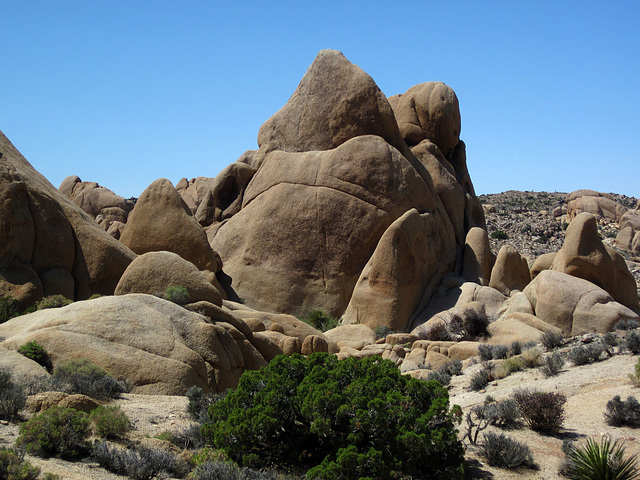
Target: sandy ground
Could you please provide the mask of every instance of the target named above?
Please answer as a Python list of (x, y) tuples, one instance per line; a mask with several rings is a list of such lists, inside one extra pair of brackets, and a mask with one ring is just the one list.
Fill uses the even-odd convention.
[[(525, 443), (531, 448), (535, 460), (540, 466), (540, 470), (533, 471), (525, 469), (507, 470), (489, 467), (476, 455), (472, 446), (468, 446), (467, 453), (473, 478), (504, 479), (549, 479), (560, 478), (558, 471), (563, 459), (561, 448), (563, 439), (567, 438), (580, 442), (589, 437), (599, 438), (603, 435), (624, 440), (627, 454), (640, 453), (639, 432), (633, 429), (612, 427), (605, 423), (604, 415), (606, 403), (617, 394), (625, 399), (629, 396), (640, 397), (640, 389), (633, 386), (628, 378), (638, 360), (637, 356), (625, 354), (587, 366), (565, 368), (558, 376), (546, 379), (538, 369), (518, 372), (491, 384), (482, 392), (469, 392), (468, 387), (471, 375), (480, 365), (469, 367), (462, 376), (454, 377), (450, 388), (451, 403), (460, 405), (465, 412), (475, 405), (482, 403), (487, 393), (498, 400), (509, 397), (514, 390), (524, 387), (563, 393), (568, 399), (565, 409), (566, 418), (562, 432), (556, 436), (543, 436), (524, 427), (503, 432), (508, 436)], [(134, 439), (156, 436), (165, 431), (180, 431), (189, 425), (190, 419), (186, 411), (187, 401), (185, 397), (124, 394), (122, 398), (114, 402), (120, 406), (132, 421), (134, 429), (129, 436)], [(28, 460), (46, 472), (60, 475), (64, 480), (113, 480), (127, 478), (109, 473), (90, 461), (72, 463), (54, 459), (46, 460), (29, 456)], [(0, 446), (12, 446), (18, 434), (18, 425), (2, 423), (0, 427)], [(462, 437), (465, 422), (460, 427)]]

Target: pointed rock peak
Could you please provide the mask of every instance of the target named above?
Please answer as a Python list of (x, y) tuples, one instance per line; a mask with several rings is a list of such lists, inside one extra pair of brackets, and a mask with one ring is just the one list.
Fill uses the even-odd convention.
[(143, 205), (147, 203), (150, 203), (154, 205), (166, 207), (181, 208), (190, 216), (192, 216), (192, 212), (169, 180), (164, 178), (160, 178), (151, 183), (142, 193), (136, 203), (136, 205)]
[(402, 139), (392, 110), (385, 96), (370, 76), (357, 66), (348, 61), (342, 53), (334, 50), (322, 50), (309, 68), (287, 104), (261, 126), (258, 136), (258, 143), (262, 151), (266, 153), (273, 150), (296, 152), (333, 149), (352, 138), (363, 135), (378, 135), (404, 153), (407, 148)]

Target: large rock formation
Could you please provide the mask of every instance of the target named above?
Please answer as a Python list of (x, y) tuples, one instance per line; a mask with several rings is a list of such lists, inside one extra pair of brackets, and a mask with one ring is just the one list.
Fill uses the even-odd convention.
[[(77, 176), (73, 175), (65, 178), (58, 189), (69, 198), (84, 211), (96, 220), (96, 221), (104, 230), (109, 231), (114, 221), (125, 225), (129, 213), (133, 208), (133, 202), (122, 197), (95, 182), (84, 182)], [(116, 228), (111, 231), (120, 232)]]
[(33, 168), (4, 135), (0, 133), (0, 296), (11, 295), (19, 300), (21, 308), (28, 307), (45, 295), (60, 294), (73, 299), (87, 298), (94, 293), (111, 294), (125, 269), (136, 256), (133, 252), (110, 236), (86, 213), (55, 188)]
[(628, 307), (640, 309), (640, 305), (636, 290), (636, 282), (627, 267), (623, 258), (610, 247), (603, 244), (599, 236), (595, 217), (587, 212), (582, 212), (572, 220), (567, 230), (564, 244), (560, 251), (554, 257), (551, 269), (585, 279), (604, 289), (617, 301)]
[(219, 258), (208, 243), (206, 233), (193, 216), (191, 211), (169, 180), (165, 179), (157, 179), (140, 196), (121, 235), (120, 241), (139, 254), (155, 251), (171, 251), (192, 263), (201, 270), (208, 270), (216, 273), (221, 266)]
[(180, 395), (193, 386), (201, 387), (207, 392), (221, 392), (228, 388), (234, 388), (244, 369), (254, 369), (266, 365), (265, 361), (241, 332), (227, 322), (212, 320), (167, 301), (149, 295), (133, 294), (131, 295), (102, 297), (94, 300), (73, 303), (67, 307), (43, 310), (10, 320), (0, 326), (0, 346), (13, 350), (30, 341), (36, 341), (46, 349), (55, 365), (72, 358), (86, 358), (119, 379), (125, 379), (133, 388), (132, 393)]
[[(210, 211), (201, 218), (214, 219), (207, 231), (212, 245), (224, 262), (224, 274), (218, 274), (231, 299), (239, 299), (255, 309), (299, 315), (318, 308), (338, 317), (346, 312), (346, 320), (404, 328), (415, 310), (423, 308), (445, 275), (462, 267), (462, 248), (469, 228), (484, 225), (483, 214), (468, 176), (463, 143), (459, 141), (459, 113), (454, 92), (442, 84), (417, 88), (418, 93), (405, 93), (408, 102), (413, 95), (420, 122), (413, 133), (406, 133), (399, 127), (390, 104), (372, 79), (338, 51), (321, 51), (286, 105), (261, 127), (258, 137), (259, 151), (250, 151), (216, 178), (210, 199), (199, 203), (198, 212), (208, 202)], [(437, 93), (428, 98), (420, 93), (434, 86)], [(405, 137), (418, 141), (414, 152), (405, 141)], [(447, 92), (445, 102), (436, 101), (441, 92)]]

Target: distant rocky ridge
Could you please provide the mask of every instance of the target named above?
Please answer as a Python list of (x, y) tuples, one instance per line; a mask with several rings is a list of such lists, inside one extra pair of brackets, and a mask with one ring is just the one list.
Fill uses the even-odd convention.
[[(136, 392), (177, 394), (196, 384), (214, 393), (234, 386), (243, 370), (259, 368), (278, 354), (329, 352), (342, 357), (380, 355), (395, 362), (403, 372), (418, 377), (452, 359), (465, 360), (477, 354), (479, 342), (500, 343), (535, 340), (547, 330), (568, 336), (608, 331), (620, 320), (640, 319), (635, 264), (640, 253), (640, 213), (632, 200), (585, 190), (566, 195), (511, 191), (508, 197), (477, 197), (467, 168), (458, 101), (453, 90), (439, 81), (412, 86), (406, 93), (387, 98), (368, 75), (335, 50), (320, 51), (286, 105), (265, 122), (258, 133), (258, 149), (248, 151), (213, 178), (181, 179), (176, 185), (159, 178), (143, 192), (135, 205), (96, 183), (69, 176), (57, 190), (42, 178), (4, 137), (0, 138), (3, 249), (0, 253), (0, 293), (18, 298), (24, 308), (55, 292), (80, 301), (97, 292), (109, 297), (15, 318), (0, 325), (0, 347), (14, 351), (25, 341), (36, 340), (51, 352), (55, 364), (80, 355), (127, 380)], [(443, 339), (434, 333), (448, 328), (453, 318), (465, 325), (487, 318), (489, 336), (478, 338), (466, 331)], [(341, 318), (341, 325), (324, 334), (297, 319), (315, 309)], [(188, 295), (181, 308), (165, 300), (168, 287), (184, 286)], [(22, 365), (36, 375), (47, 374), (32, 365)], [(395, 332), (377, 340), (375, 330)]]

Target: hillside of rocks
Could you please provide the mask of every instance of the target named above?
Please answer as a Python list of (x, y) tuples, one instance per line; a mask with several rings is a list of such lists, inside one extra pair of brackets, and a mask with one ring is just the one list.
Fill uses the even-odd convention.
[[(496, 196), (476, 196), (467, 163), (459, 102), (453, 89), (440, 82), (421, 83), (398, 95), (385, 96), (371, 77), (334, 49), (319, 52), (287, 103), (262, 125), (257, 135), (258, 148), (246, 152), (214, 177), (154, 181), (135, 199), (125, 199), (97, 183), (69, 175), (57, 190), (42, 177), (4, 136), (0, 138), (3, 248), (0, 252), (0, 295), (16, 300), (21, 315), (0, 324), (0, 346), (12, 352), (28, 341), (37, 341), (50, 352), (54, 365), (81, 355), (129, 383), (134, 393), (181, 394), (193, 385), (215, 393), (235, 386), (243, 370), (260, 368), (278, 354), (328, 352), (341, 357), (379, 355), (392, 359), (406, 374), (453, 359), (470, 359), (482, 344), (534, 340), (550, 330), (568, 337), (611, 330), (618, 322), (639, 319), (637, 259), (640, 254), (640, 216), (636, 199), (588, 190), (566, 193), (507, 192)], [(340, 320), (338, 326), (324, 333), (300, 320), (316, 310)], [(76, 302), (58, 309), (39, 310), (40, 301), (58, 294)], [(178, 286), (186, 291), (178, 302), (167, 293)], [(414, 353), (396, 345), (417, 342)], [(31, 365), (25, 367), (31, 376), (44, 374)], [(381, 331), (398, 335), (385, 341)]]

